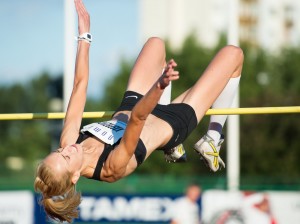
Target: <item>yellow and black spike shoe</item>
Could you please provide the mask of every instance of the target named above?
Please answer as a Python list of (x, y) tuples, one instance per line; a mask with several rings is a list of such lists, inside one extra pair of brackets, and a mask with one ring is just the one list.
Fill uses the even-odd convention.
[(214, 142), (214, 141), (211, 137), (206, 134), (194, 145), (194, 150), (198, 153), (199, 153), (205, 163), (211, 170), (215, 172), (222, 168), (223, 166), (225, 169), (225, 164), (221, 158), (219, 154), (221, 146), (221, 145), (224, 141), (224, 136), (222, 135), (220, 140), (218, 144), (216, 146)]
[(187, 156), (185, 150), (183, 146), (183, 144), (181, 144), (169, 150), (166, 150), (164, 153), (164, 155), (166, 162), (171, 163), (175, 163), (186, 162), (187, 160)]

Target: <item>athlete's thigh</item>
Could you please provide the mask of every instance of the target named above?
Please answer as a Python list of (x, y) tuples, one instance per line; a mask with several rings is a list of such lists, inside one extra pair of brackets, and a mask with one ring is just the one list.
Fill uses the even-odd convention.
[(241, 73), (243, 57), (242, 52), (239, 48), (228, 46), (220, 50), (210, 63), (207, 68), (195, 84), (194, 86), (180, 96), (174, 101), (179, 101), (191, 105), (195, 111), (198, 121), (200, 121), (207, 111), (212, 105), (217, 98), (225, 87), (231, 77), (238, 77)]
[(139, 93), (143, 95), (147, 93), (147, 92), (157, 80), (162, 73), (163, 68), (166, 64), (165, 59), (165, 46), (162, 40), (158, 38), (153, 37), (148, 39), (148, 40), (143, 47), (136, 61), (132, 71), (130, 75), (127, 87), (127, 90), (134, 91)]

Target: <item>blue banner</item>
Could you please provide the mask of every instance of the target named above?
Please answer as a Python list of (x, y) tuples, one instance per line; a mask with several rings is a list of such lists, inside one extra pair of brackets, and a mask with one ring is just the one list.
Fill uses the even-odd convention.
[[(172, 207), (175, 200), (183, 195), (98, 195), (92, 194), (94, 195), (83, 194), (81, 203), (79, 209), (79, 218), (73, 221), (76, 223), (97, 223), (101, 222), (108, 223), (168, 223), (172, 216)], [(35, 214), (35, 222), (41, 224), (47, 223), (45, 214), (42, 208), (38, 204), (36, 199)]]

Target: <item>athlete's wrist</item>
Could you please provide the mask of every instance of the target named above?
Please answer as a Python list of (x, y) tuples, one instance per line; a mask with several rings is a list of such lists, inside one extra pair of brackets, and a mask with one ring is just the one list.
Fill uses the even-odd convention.
[(76, 38), (78, 42), (79, 41), (83, 41), (87, 43), (91, 44), (92, 40), (92, 34), (88, 32), (86, 32), (81, 34)]

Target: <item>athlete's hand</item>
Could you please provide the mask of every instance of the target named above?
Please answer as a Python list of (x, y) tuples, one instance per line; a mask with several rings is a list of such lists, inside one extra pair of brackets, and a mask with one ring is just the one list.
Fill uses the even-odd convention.
[(177, 64), (172, 58), (167, 64), (162, 75), (159, 79), (158, 82), (159, 86), (161, 89), (165, 89), (170, 83), (171, 81), (179, 79), (179, 72), (175, 70), (174, 70), (177, 65)]
[(78, 16), (78, 29), (79, 35), (83, 34), (84, 33), (89, 33), (90, 31), (90, 18), (89, 14), (86, 9), (82, 1), (83, 0), (74, 0), (76, 9)]

